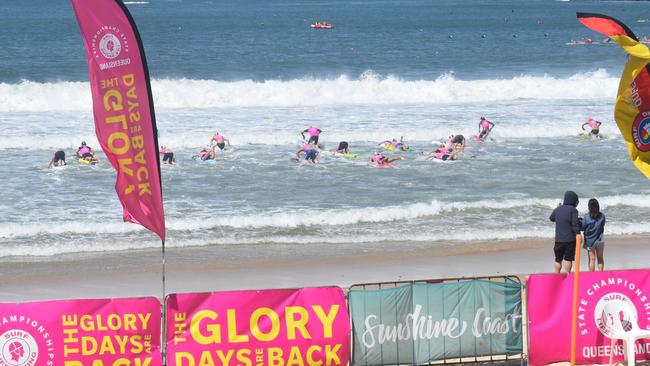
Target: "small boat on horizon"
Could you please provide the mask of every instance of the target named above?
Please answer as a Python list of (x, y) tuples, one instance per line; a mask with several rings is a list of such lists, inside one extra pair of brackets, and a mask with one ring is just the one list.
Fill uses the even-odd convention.
[(314, 29), (331, 29), (333, 28), (332, 24), (324, 21), (325, 22), (316, 22), (310, 25), (311, 28)]

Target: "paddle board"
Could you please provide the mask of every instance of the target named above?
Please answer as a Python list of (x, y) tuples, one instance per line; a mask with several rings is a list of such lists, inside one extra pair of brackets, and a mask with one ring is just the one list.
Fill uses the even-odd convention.
[(89, 160), (91, 159), (82, 158), (78, 158), (78, 162), (81, 164), (88, 165), (93, 165), (97, 164), (97, 161)]
[(204, 160), (200, 159), (196, 158), (198, 159), (194, 159), (197, 163), (204, 164), (216, 164), (217, 161), (213, 159)]
[(345, 154), (340, 154), (345, 158), (355, 158), (359, 157), (359, 154), (355, 153), (343, 153)]

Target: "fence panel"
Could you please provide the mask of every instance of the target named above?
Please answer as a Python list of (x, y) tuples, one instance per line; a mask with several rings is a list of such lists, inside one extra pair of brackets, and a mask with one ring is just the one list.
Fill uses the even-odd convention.
[(348, 297), (353, 327), (353, 346), (352, 365), (374, 366), (379, 365), (424, 364), (506, 360), (523, 357), (522, 316), (522, 286), (517, 277), (491, 277), (489, 278), (459, 279), (364, 284), (351, 286)]

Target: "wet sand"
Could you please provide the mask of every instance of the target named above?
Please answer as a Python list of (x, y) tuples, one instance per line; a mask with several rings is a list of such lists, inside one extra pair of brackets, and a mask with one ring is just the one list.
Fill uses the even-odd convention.
[[(357, 283), (499, 275), (521, 275), (552, 272), (553, 266), (552, 240), (546, 239), (522, 239), (505, 241), (439, 244), (401, 243), (338, 245), (289, 245), (221, 246), (174, 248), (166, 250), (166, 293), (204, 292), (226, 290), (282, 288), (334, 285), (344, 287)], [(56, 299), (154, 296), (163, 297), (161, 249), (104, 253), (80, 254), (43, 258), (35, 257), (11, 258), (0, 261), (0, 301), (15, 302)], [(605, 269), (650, 268), (650, 236), (622, 236), (606, 238)], [(587, 270), (587, 254), (583, 249), (581, 270)]]

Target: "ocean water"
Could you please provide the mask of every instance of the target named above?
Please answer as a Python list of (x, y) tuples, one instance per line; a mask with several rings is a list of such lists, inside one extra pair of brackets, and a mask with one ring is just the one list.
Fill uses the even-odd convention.
[[(606, 235), (650, 234), (650, 183), (632, 166), (613, 118), (613, 103), (625, 55), (615, 44), (609, 44), (575, 20), (575, 11), (602, 12), (626, 22), (640, 37), (650, 33), (650, 3), (640, 1), (499, 1), (487, 0), (419, 1), (173, 1), (153, 0), (126, 2), (140, 30), (149, 62), (161, 143), (178, 153), (178, 165), (161, 167), (169, 247), (278, 243), (301, 245), (417, 243), (430, 246), (469, 245), (476, 241), (535, 237), (552, 238), (554, 227), (547, 218), (569, 188), (580, 194), (579, 210), (584, 214), (589, 197), (597, 197), (607, 217)], [(125, 250), (160, 246), (158, 238), (138, 226), (121, 222), (121, 208), (114, 190), (115, 171), (106, 161), (96, 166), (80, 166), (71, 157), (82, 139), (97, 148), (83, 43), (69, 2), (57, 0), (2, 0), (0, 20), (6, 30), (0, 33), (0, 141), (2, 192), (0, 203), (0, 261), (23, 256), (49, 257), (64, 253)], [(497, 124), (488, 142), (469, 143), (464, 156), (454, 163), (425, 162), (421, 153), (453, 133), (475, 135), (480, 115)], [(296, 149), (300, 131), (312, 123), (323, 129), (321, 165), (293, 164), (289, 159)], [(366, 162), (380, 141), (402, 136), (415, 148), (415, 152), (387, 154), (405, 156), (393, 169), (376, 169)], [(216, 165), (201, 164), (189, 159), (218, 129), (233, 143), (233, 150), (219, 155)], [(602, 121), (602, 141), (580, 139), (580, 124), (591, 116)], [(358, 159), (339, 159), (326, 152), (342, 140), (349, 142)], [(70, 165), (63, 169), (46, 168), (55, 149), (65, 149)], [(336, 28), (328, 31), (311, 30), (310, 22), (327, 19)], [(567, 45), (573, 39), (594, 38), (592, 45)]]

